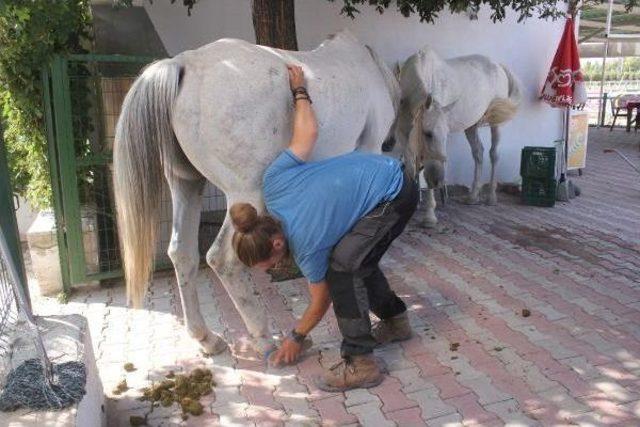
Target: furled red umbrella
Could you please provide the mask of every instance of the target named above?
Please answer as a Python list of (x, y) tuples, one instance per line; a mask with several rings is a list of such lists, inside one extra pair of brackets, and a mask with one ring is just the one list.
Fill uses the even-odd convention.
[(569, 111), (571, 107), (583, 105), (588, 101), (584, 79), (580, 67), (580, 58), (575, 36), (574, 21), (571, 15), (566, 20), (564, 31), (542, 91), (541, 98), (553, 107), (564, 108), (564, 142), (560, 178), (557, 195), (558, 200), (568, 201), (569, 198), (579, 194), (579, 189), (565, 178), (567, 165), (569, 122)]
[(586, 89), (584, 79), (580, 67), (580, 62), (579, 53), (575, 37), (574, 22), (572, 18), (567, 18), (564, 31), (553, 61), (542, 92), (542, 99), (554, 107), (570, 107), (586, 103), (587, 99)]

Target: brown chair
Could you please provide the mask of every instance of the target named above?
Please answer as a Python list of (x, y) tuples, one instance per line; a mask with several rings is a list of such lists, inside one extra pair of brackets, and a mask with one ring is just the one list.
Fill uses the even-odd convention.
[[(623, 94), (611, 99), (611, 110), (613, 118), (613, 121), (610, 127), (610, 131), (612, 131), (615, 125), (617, 118), (621, 116), (627, 117), (627, 113), (626, 104), (631, 95)], [(623, 112), (620, 111), (623, 110)]]

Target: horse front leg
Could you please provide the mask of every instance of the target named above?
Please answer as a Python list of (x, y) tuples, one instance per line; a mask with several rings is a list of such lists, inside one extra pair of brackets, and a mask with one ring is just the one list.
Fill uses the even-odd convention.
[(426, 198), (425, 203), (426, 205), (424, 221), (423, 223), (425, 227), (430, 228), (435, 227), (438, 221), (435, 212), (436, 207), (435, 190), (433, 189), (426, 189)]
[[(215, 272), (231, 298), (252, 337), (255, 350), (262, 355), (273, 347), (265, 308), (254, 292), (254, 282), (249, 269), (239, 261), (232, 247), (232, 238), (234, 231), (228, 211), (224, 221), (215, 241), (207, 253), (207, 263)], [(260, 211), (262, 203), (256, 204), (260, 199), (237, 198), (245, 202), (250, 202)], [(232, 201), (228, 198), (228, 206), (233, 205)]]
[(203, 351), (207, 354), (218, 354), (227, 348), (226, 342), (220, 335), (208, 329), (201, 313), (196, 289), (197, 277), (199, 267), (198, 234), (201, 211), (201, 197), (205, 182), (205, 179), (189, 180), (173, 176), (168, 178), (171, 193), (173, 209), (172, 228), (172, 235), (168, 250), (168, 255), (174, 265), (180, 294), (185, 326), (190, 336), (198, 341)]
[(475, 163), (474, 178), (470, 191), (470, 193), (466, 201), (467, 204), (478, 204), (480, 199), (480, 181), (482, 169), (484, 150), (482, 143), (479, 136), (477, 126), (474, 126), (464, 131), (471, 148), (473, 158)]

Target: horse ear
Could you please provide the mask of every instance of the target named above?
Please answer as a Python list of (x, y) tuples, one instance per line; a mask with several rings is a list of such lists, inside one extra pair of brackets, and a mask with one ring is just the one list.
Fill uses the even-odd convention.
[(400, 62), (396, 62), (395, 66), (394, 67), (394, 75), (399, 81), (401, 70), (401, 66)]
[(431, 94), (428, 94), (426, 100), (424, 104), (424, 108), (425, 110), (429, 110), (432, 107), (433, 103), (433, 98)]

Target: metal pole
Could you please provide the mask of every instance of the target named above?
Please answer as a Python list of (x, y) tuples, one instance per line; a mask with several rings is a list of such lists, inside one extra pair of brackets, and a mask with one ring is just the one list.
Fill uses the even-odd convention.
[(605, 117), (606, 111), (606, 104), (603, 104), (604, 80), (605, 78), (605, 71), (606, 61), (608, 56), (609, 44), (609, 36), (611, 31), (611, 27), (613, 6), (613, 0), (609, 0), (607, 17), (605, 33), (605, 42), (603, 55), (602, 68), (601, 80), (599, 96), (599, 114), (602, 114), (602, 117)]
[(18, 302), (18, 307), (23, 313), (34, 335), (34, 339), (36, 347), (40, 355), (41, 362), (43, 363), (44, 375), (49, 385), (53, 385), (53, 372), (52, 365), (48, 356), (37, 325), (31, 311), (27, 305), (23, 286), (27, 286), (23, 282), (16, 266), (16, 262), (11, 256), (6, 238), (3, 230), (0, 227), (0, 252), (4, 255), (6, 266), (8, 270), (14, 294)]

